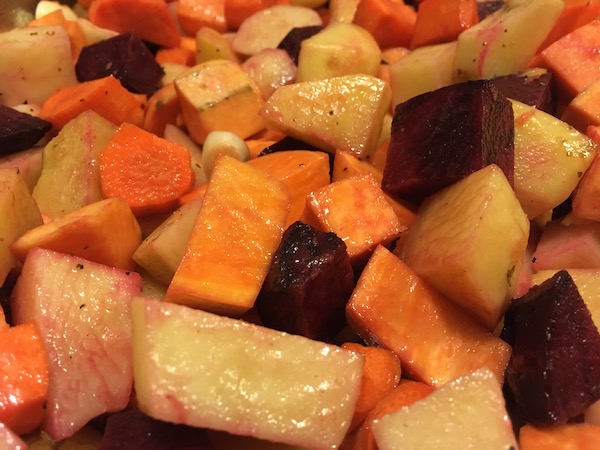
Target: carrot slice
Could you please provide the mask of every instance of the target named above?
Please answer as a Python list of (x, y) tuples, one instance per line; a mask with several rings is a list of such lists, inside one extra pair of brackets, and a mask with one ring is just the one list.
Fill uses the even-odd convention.
[(400, 380), (401, 370), (400, 360), (391, 350), (379, 347), (367, 346), (350, 342), (342, 343), (342, 348), (364, 355), (365, 359), (365, 363), (363, 373), (361, 380), (361, 387), (359, 397), (357, 401), (353, 418), (349, 429), (353, 430), (363, 423), (370, 411), (388, 394), (397, 386)]
[(361, 0), (358, 5), (354, 19), (354, 23), (364, 28), (371, 33), (382, 49), (397, 47), (408, 47), (410, 43), (413, 31), (416, 21), (417, 13), (408, 5), (401, 0)]
[(168, 141), (131, 124), (123, 123), (99, 155), (101, 188), (105, 197), (123, 197), (137, 217), (166, 212), (177, 206), (177, 200), (193, 186), (194, 178), (190, 163), (189, 151), (181, 145)]
[(142, 39), (164, 47), (177, 47), (180, 42), (180, 37), (175, 19), (171, 13), (165, 0), (94, 0), (91, 4), (88, 11), (89, 19), (95, 25), (122, 33), (131, 31)]
[(44, 406), (47, 396), (49, 381), (47, 354), (43, 346), (42, 339), (38, 326), (33, 322), (28, 322), (0, 332), (0, 397), (0, 422), (4, 424), (17, 434), (25, 434), (33, 431), (40, 425), (44, 412)]
[(70, 121), (86, 110), (92, 110), (109, 121), (118, 125), (124, 122), (129, 122), (137, 125), (142, 123), (144, 116), (144, 103), (141, 96), (133, 94), (121, 85), (120, 81), (111, 75), (107, 77), (78, 84), (60, 89), (49, 97), (42, 106), (39, 116), (52, 123), (55, 129), (60, 130)]
[(427, 45), (449, 42), (455, 40), (461, 32), (479, 22), (476, 0), (425, 0), (419, 4), (415, 26), (411, 41), (411, 48), (415, 48)]

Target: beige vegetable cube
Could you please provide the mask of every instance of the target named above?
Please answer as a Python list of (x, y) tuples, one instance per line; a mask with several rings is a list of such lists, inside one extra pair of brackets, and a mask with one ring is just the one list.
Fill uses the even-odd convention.
[(42, 218), (36, 203), (32, 197), (25, 181), (21, 178), (16, 169), (0, 169), (0, 209), (1, 213), (0, 218), (0, 285), (2, 285), (10, 271), (19, 265), (18, 261), (9, 248), (13, 242), (28, 230), (42, 224)]
[(43, 164), (41, 174), (33, 190), (33, 197), (37, 202), (42, 213), (49, 218), (55, 218), (102, 199), (99, 170), (98, 156), (116, 130), (116, 126), (93, 111), (89, 110), (84, 112), (69, 122), (46, 146), (43, 151)]
[(503, 172), (497, 165), (489, 165), (430, 197), (422, 204), (417, 217), (410, 229), (402, 251), (402, 258), (414, 271), (451, 300), (463, 307), (489, 329), (493, 331), (508, 306), (527, 244), (530, 224)]
[(456, 52), (456, 42), (421, 47), (416, 49), (389, 65), (390, 84), (392, 91), (392, 102), (394, 106), (420, 94), (438, 89), (453, 84), (453, 75), (454, 59)]
[(227, 60), (211, 60), (196, 66), (182, 73), (174, 82), (175, 87), (180, 103), (185, 124), (193, 140), (202, 144), (209, 132), (218, 130), (231, 131), (244, 139), (264, 129), (264, 120), (259, 113), (263, 105), (264, 100), (260, 89), (254, 80), (237, 63)]
[(132, 304), (133, 327), (134, 381), (138, 403), (142, 411), (157, 419), (194, 426), (226, 431), (233, 434), (248, 435), (267, 440), (316, 449), (337, 449), (350, 424), (359, 392), (364, 360), (359, 354), (331, 345), (187, 307), (138, 297)]
[(374, 422), (372, 429), (379, 450), (397, 450), (477, 448), (486, 449), (508, 450), (517, 448), (517, 441), (508, 415), (500, 386), (490, 370), (480, 369), (467, 376), (461, 377), (444, 385), (421, 400), (382, 417)]
[(358, 74), (313, 81), (309, 81), (280, 87), (269, 97), (261, 112), (269, 125), (279, 129), (284, 133), (332, 153), (338, 149), (347, 151), (360, 158), (371, 154), (376, 147), (382, 130), (384, 119), (391, 100), (391, 89), (387, 83), (373, 76)]
[(40, 105), (53, 93), (60, 88), (70, 86), (77, 83), (71, 51), (70, 41), (66, 31), (61, 26), (46, 26), (31, 28), (18, 28), (0, 34), (0, 100), (0, 104), (13, 106), (25, 103)]
[(514, 191), (529, 219), (533, 219), (549, 211), (566, 200), (577, 186), (581, 178), (590, 166), (597, 153), (597, 145), (585, 135), (566, 123), (545, 112), (511, 99), (515, 119), (514, 174)]
[(485, 79), (497, 76), (510, 74), (526, 69), (529, 62), (552, 29), (564, 7), (564, 0), (507, 0), (501, 9), (487, 17), (479, 23), (464, 31), (459, 36), (455, 64), (455, 73), (457, 80), (478, 79)]
[(315, 35), (302, 41), (298, 61), (297, 82), (316, 80), (359, 73), (376, 76), (381, 60), (381, 51), (377, 43), (370, 33), (358, 26), (350, 23), (333, 23)]

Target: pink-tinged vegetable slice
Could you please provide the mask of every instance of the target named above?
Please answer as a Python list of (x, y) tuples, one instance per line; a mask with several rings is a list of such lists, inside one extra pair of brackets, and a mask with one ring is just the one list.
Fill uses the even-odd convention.
[(49, 360), (50, 383), (46, 412), (41, 428), (56, 442), (74, 434), (91, 419), (107, 411), (120, 411), (128, 405), (133, 383), (131, 349), (131, 322), (129, 312), (130, 300), (141, 291), (141, 279), (138, 273), (116, 269), (64, 254), (35, 248), (28, 255), (14, 290), (11, 302), (13, 318), (16, 324), (34, 320), (39, 325)]

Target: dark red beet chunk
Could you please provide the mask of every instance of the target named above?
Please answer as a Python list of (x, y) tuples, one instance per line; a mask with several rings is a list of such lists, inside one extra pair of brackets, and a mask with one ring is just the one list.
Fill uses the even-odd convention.
[(206, 430), (159, 421), (145, 415), (136, 409), (123, 412), (119, 412), (108, 417), (105, 430), (98, 450), (210, 450), (211, 448)]
[(274, 256), (273, 263), (257, 299), (256, 306), (261, 320), (264, 325), (278, 330), (305, 336), (314, 339), (327, 341), (333, 338), (345, 325), (345, 307), (354, 287), (353, 272), (344, 242), (333, 233), (325, 233), (301, 222), (295, 222), (286, 230), (279, 248)]
[(122, 85), (131, 92), (150, 95), (155, 91), (164, 73), (162, 67), (157, 63), (152, 54), (144, 42), (132, 33), (128, 32), (100, 42), (84, 47), (81, 52), (75, 67), (78, 81), (83, 82), (101, 78), (112, 75), (121, 81)]
[(480, 21), (489, 15), (500, 9), (504, 6), (505, 0), (477, 0), (477, 6), (478, 16)]
[(487, 79), (456, 84), (417, 96), (397, 106), (394, 113), (390, 143), (383, 175), (382, 188), (386, 193), (418, 205), (423, 199), (488, 165), (494, 163), (502, 169), (510, 183), (513, 184), (514, 160), (514, 121), (512, 105)]
[(557, 95), (554, 76), (551, 70), (540, 69), (535, 72), (519, 74), (514, 74), (492, 78), (490, 82), (499, 89), (501, 93), (507, 97), (535, 107), (552, 115), (556, 114)]
[(282, 40), (277, 47), (286, 51), (295, 64), (298, 64), (298, 58), (302, 41), (309, 38), (322, 30), (324, 26), (316, 25), (315, 26), (297, 27), (292, 29)]
[(563, 424), (583, 413), (586, 408), (600, 398), (600, 336), (589, 311), (576, 286), (567, 271), (560, 271), (550, 279), (532, 289), (524, 296), (514, 301), (506, 314), (502, 338), (514, 347), (506, 373), (506, 383), (518, 408), (525, 420), (537, 425)]
[(52, 127), (51, 123), (44, 120), (16, 110), (10, 107), (4, 105), (0, 105), (0, 155), (4, 155), (13, 153), (33, 147)]

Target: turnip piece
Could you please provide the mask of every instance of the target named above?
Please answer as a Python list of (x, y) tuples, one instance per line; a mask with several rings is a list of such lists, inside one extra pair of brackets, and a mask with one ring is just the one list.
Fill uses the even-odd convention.
[(38, 248), (31, 251), (24, 264), (22, 272), (13, 291), (11, 302), (12, 315), (16, 324), (34, 320), (38, 323), (49, 358), (50, 385), (46, 413), (41, 427), (55, 442), (73, 435), (91, 419), (105, 412), (120, 411), (128, 405), (133, 381), (131, 350), (131, 322), (129, 310), (130, 300), (140, 293), (141, 281), (139, 274), (109, 267), (71, 256)]
[(322, 25), (322, 20), (317, 12), (309, 8), (299, 6), (285, 5), (276, 5), (260, 11), (247, 18), (240, 27), (235, 36), (232, 43), (233, 49), (241, 54), (249, 56), (257, 53), (266, 48), (276, 48), (283, 39), (293, 28), (318, 25)]
[(73, 62), (69, 37), (65, 29), (59, 26), (44, 26), (32, 28), (20, 28), (5, 32), (0, 34), (0, 46), (2, 50), (0, 54), (0, 104), (11, 106), (26, 103), (41, 105), (50, 95), (60, 88), (70, 86), (77, 83)]

